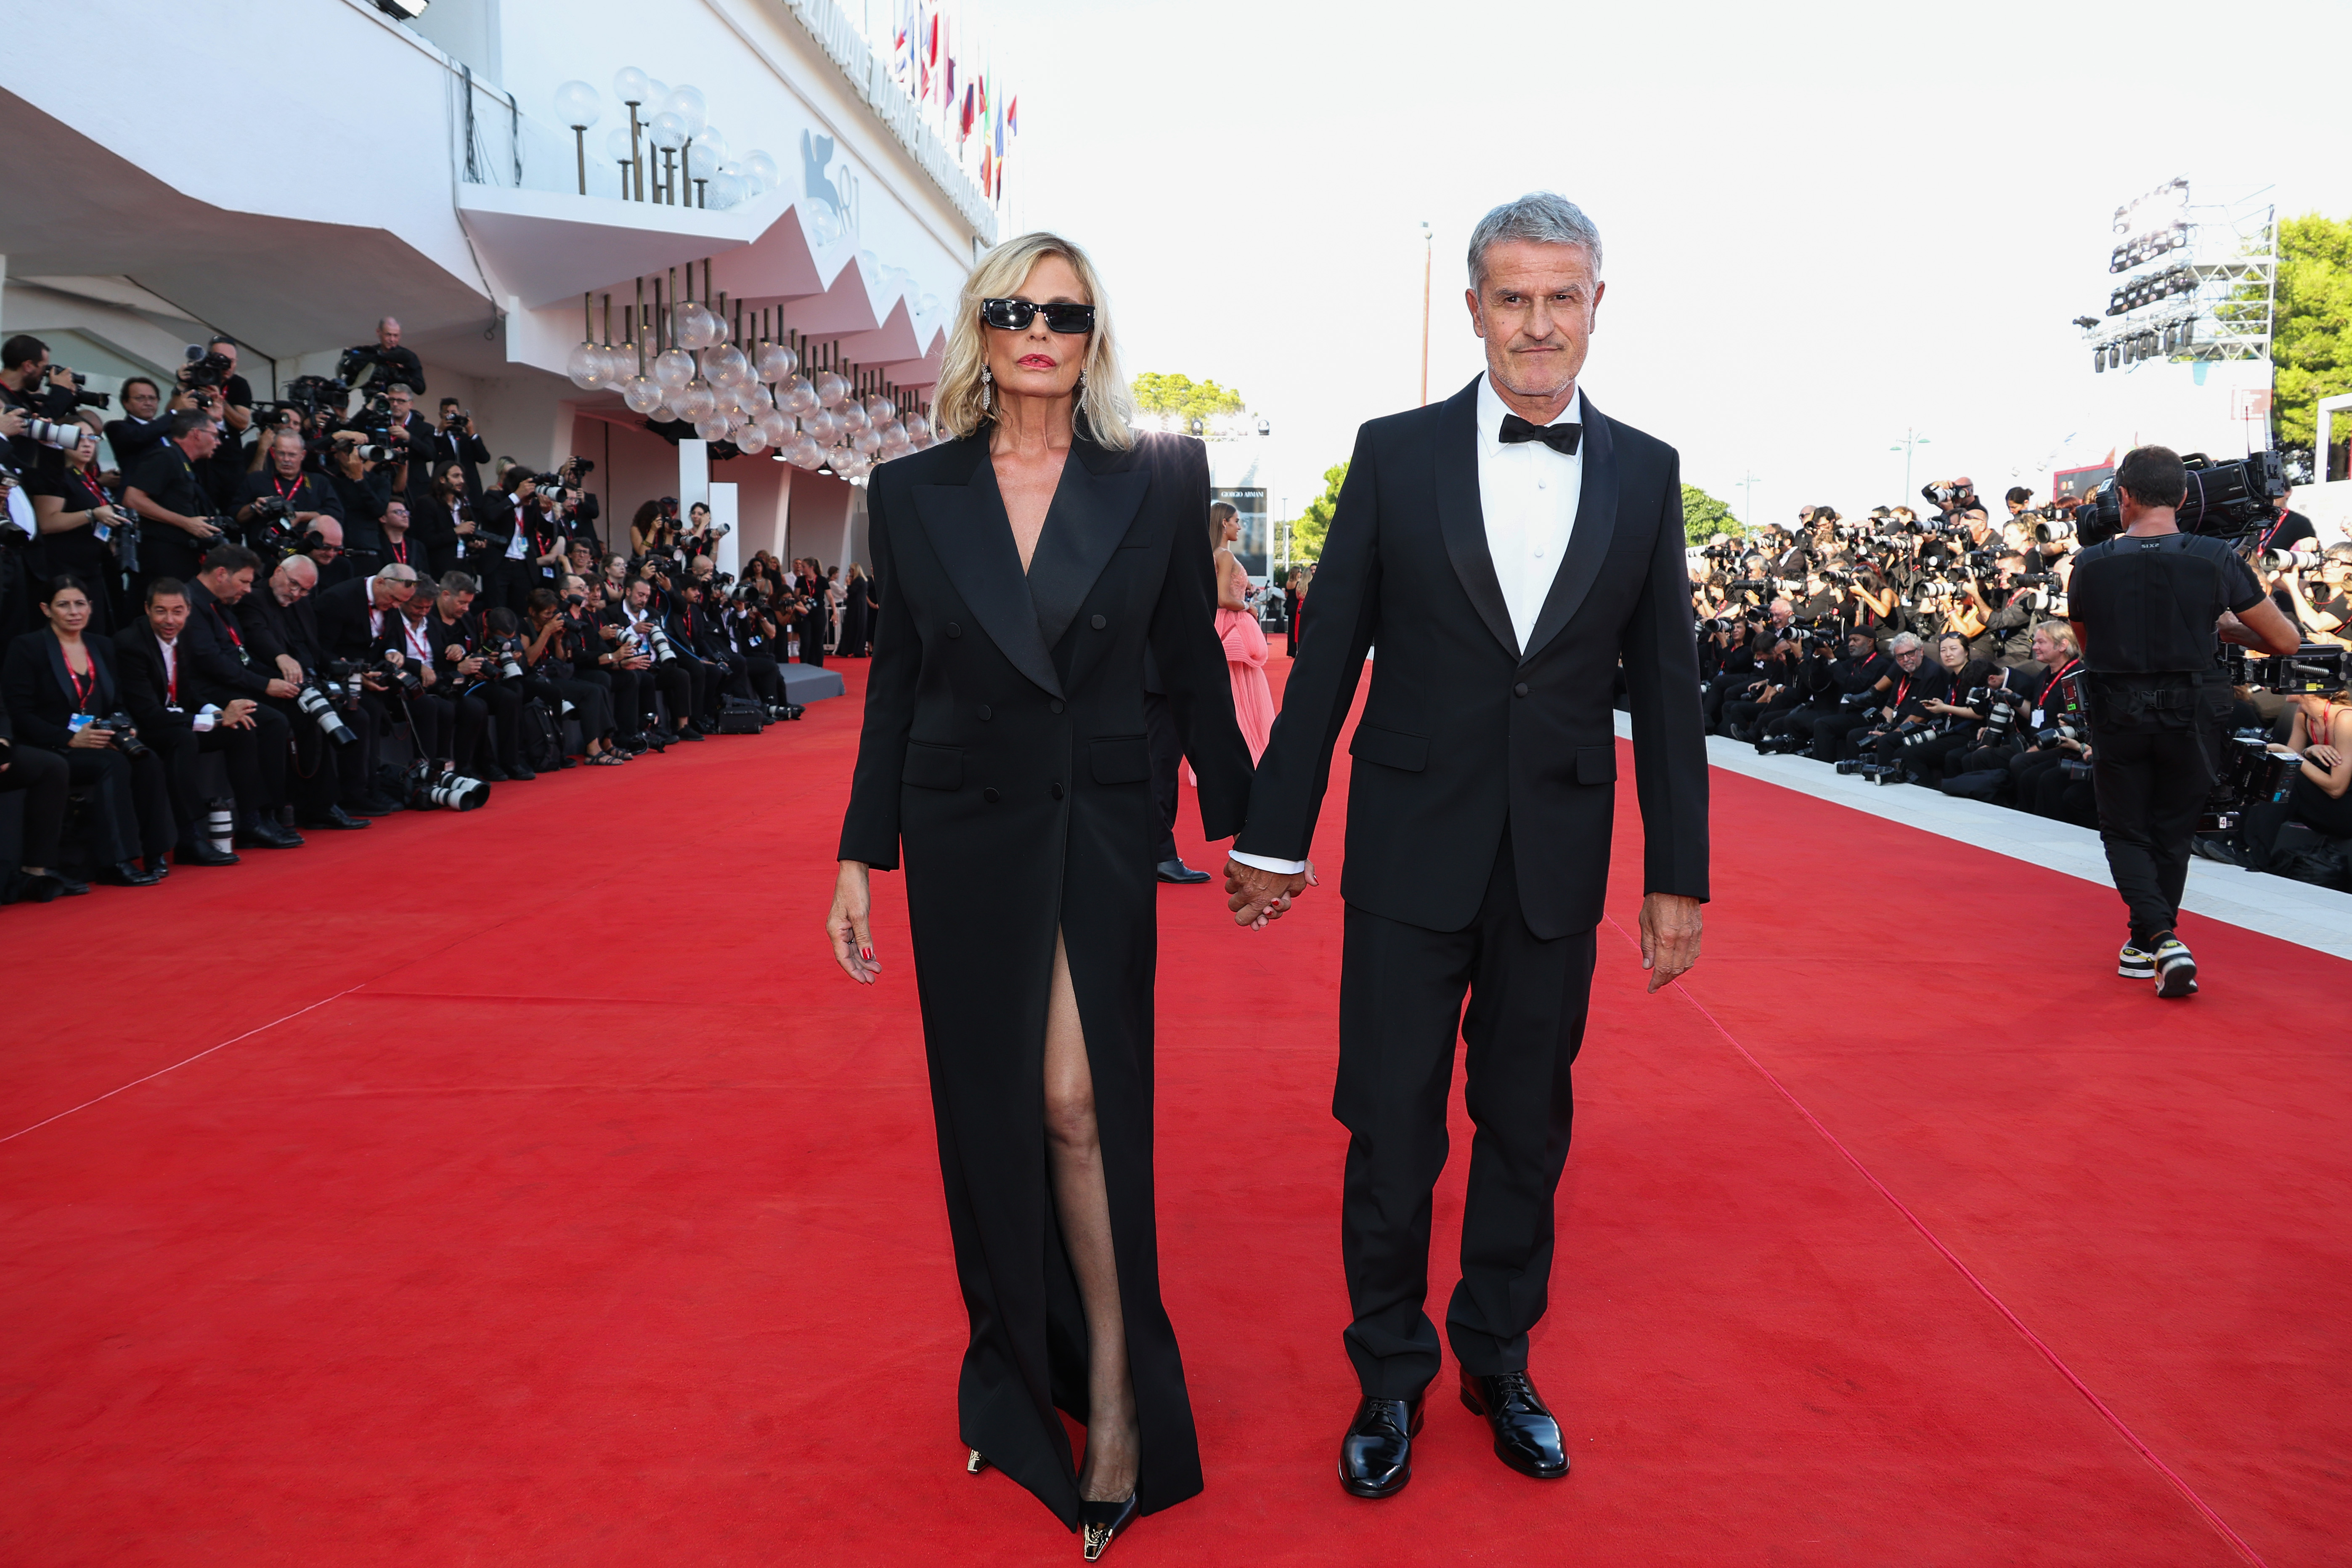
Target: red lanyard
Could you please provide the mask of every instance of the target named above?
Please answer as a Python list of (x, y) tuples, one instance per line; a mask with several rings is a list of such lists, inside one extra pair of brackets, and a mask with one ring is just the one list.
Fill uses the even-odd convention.
[(162, 653), (165, 663), (167, 680), (167, 707), (177, 708), (177, 660), (175, 645), (163, 645), (159, 640), (159, 649)]
[(404, 634), (412, 655), (427, 662), (431, 662), (430, 637), (424, 621), (411, 621), (404, 615)]
[(2065, 664), (2060, 667), (2053, 673), (2037, 699), (2038, 705), (2047, 707), (2053, 693), (2059, 689), (2060, 683), (2075, 667), (2079, 661), (2079, 658), (2070, 658)]
[(405, 536), (392, 545), (392, 558), (394, 562), (404, 564), (409, 564), (408, 545)]
[(89, 699), (94, 695), (97, 685), (97, 673), (94, 656), (85, 649), (85, 657), (90, 660), (90, 667), (87, 674), (74, 671), (69, 658), (67, 661), (67, 672), (73, 689), (77, 712), (90, 711)]
[(298, 475), (290, 486), (282, 486), (277, 477), (273, 475), (270, 481), (275, 492), (280, 500), (289, 500), (296, 495), (302, 491), (306, 483), (306, 476)]
[(1899, 709), (1906, 698), (1912, 683), (1913, 677), (1906, 674), (1903, 678), (1900, 685), (1895, 689), (1889, 705)]

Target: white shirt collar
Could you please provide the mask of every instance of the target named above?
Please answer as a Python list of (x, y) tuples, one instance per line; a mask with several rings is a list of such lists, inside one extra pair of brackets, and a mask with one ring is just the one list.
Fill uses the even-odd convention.
[[(1495, 388), (1490, 373), (1480, 375), (1477, 385), (1476, 414), (1479, 438), (1483, 446), (1498, 446), (1503, 418), (1511, 412)], [(1554, 422), (1588, 423), (1590, 416), (1584, 404), (1584, 395), (1580, 383), (1575, 389), (1570, 404)]]

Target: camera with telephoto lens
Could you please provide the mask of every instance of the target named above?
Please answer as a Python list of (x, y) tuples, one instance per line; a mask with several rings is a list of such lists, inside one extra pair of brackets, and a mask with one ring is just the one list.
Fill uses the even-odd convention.
[(1800, 733), (1794, 731), (1783, 731), (1763, 736), (1755, 742), (1755, 749), (1759, 755), (1792, 754), (1808, 747), (1811, 741), (1811, 735)]
[[(2288, 492), (2283, 452), (2273, 447), (2229, 463), (2216, 463), (2204, 453), (2183, 454), (2181, 460), (2188, 472), (2185, 498), (2175, 510), (2175, 522), (2180, 531), (2231, 540), (2254, 531), (2277, 515), (2275, 503)], [(2121, 532), (2120, 492), (2112, 475), (2101, 482), (2074, 514), (2078, 538), (2086, 546), (2103, 542)]]
[(487, 803), (491, 786), (486, 782), (453, 772), (434, 773), (428, 761), (420, 759), (411, 763), (404, 776), (405, 805), (412, 810), (450, 809), (461, 812), (477, 809)]
[(96, 726), (112, 731), (113, 744), (125, 754), (135, 758), (150, 754), (151, 749), (139, 739), (133, 721), (127, 712), (119, 710), (113, 713), (94, 720)]
[(2258, 569), (2270, 572), (2315, 570), (2321, 565), (2324, 558), (2319, 552), (2290, 549), (2274, 549), (2259, 552), (2255, 557), (2255, 564)]
[(25, 420), (24, 436), (38, 445), (59, 450), (71, 449), (89, 434), (83, 426), (71, 422), (57, 422), (28, 415)]
[(523, 645), (520, 637), (494, 636), (485, 639), (483, 650), (484, 674), (493, 679), (519, 681), (524, 678), (525, 670), (521, 658)]
[(1759, 578), (1741, 578), (1729, 581), (1725, 585), (1728, 592), (1747, 592), (1760, 593), (1766, 591), (1769, 586), (1767, 580)]
[[(342, 718), (336, 700), (314, 680), (306, 680), (298, 688), (294, 700), (297, 708), (313, 721), (328, 741), (338, 746), (352, 744), (358, 738)], [(339, 682), (334, 689), (340, 695), (347, 689)]]
[(2060, 721), (2033, 731), (2033, 739), (2036, 746), (2046, 747), (2053, 746), (2062, 741), (2069, 740), (2085, 743), (2089, 738), (2087, 726), (2079, 715), (2068, 714), (2061, 717)]
[(1837, 773), (1851, 776), (1860, 776), (1866, 783), (1875, 785), (1883, 785), (1892, 782), (1899, 782), (1904, 773), (1900, 763), (1880, 763), (1874, 760), (1846, 759), (1834, 763)]
[(79, 373), (71, 373), (71, 380), (73, 387), (72, 403), (74, 406), (110, 409), (112, 405), (110, 394), (92, 393), (87, 390), (87, 375)]
[(1955, 482), (1932, 482), (1923, 488), (1921, 493), (1924, 498), (1943, 510), (1965, 510), (1978, 502), (1972, 483), (1958, 480)]
[(233, 371), (232, 362), (226, 356), (199, 345), (190, 344), (185, 351), (186, 366), (185, 384), (192, 387), (222, 387)]
[(645, 623), (645, 634), (653, 650), (653, 657), (656, 665), (666, 665), (676, 661), (677, 656), (674, 647), (662, 627), (648, 617)]
[(1884, 700), (1882, 694), (1874, 689), (1867, 689), (1846, 693), (1839, 699), (1838, 707), (1844, 710), (1856, 710), (1884, 706)]
[(2005, 686), (1998, 688), (1977, 688), (1972, 690), (1967, 706), (1983, 716), (1983, 724), (1990, 731), (1990, 740), (2000, 742), (2014, 728), (2023, 710), (2022, 696)]

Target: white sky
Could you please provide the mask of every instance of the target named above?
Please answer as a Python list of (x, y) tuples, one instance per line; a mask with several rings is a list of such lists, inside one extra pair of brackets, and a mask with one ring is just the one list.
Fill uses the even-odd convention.
[(1077, 239), (1105, 271), (1129, 369), (1181, 372), (1236, 386), (1276, 424), (1294, 512), (1366, 419), (1418, 401), (1423, 219), (1435, 232), (1430, 384), (1435, 401), (1482, 366), (1462, 301), (1466, 234), (1490, 205), (1540, 186), (1575, 199), (1601, 229), (1609, 289), (1582, 384), (1598, 405), (1678, 447), (1686, 477), (1750, 515), (1784, 519), (1801, 502), (1827, 501), (1849, 515), (1901, 498), (1906, 429), (1927, 432), (1912, 483), (1962, 471), (1995, 493), (2018, 471), (2039, 491), (2066, 436), (2069, 467), (2134, 437), (2213, 447), (2229, 413), (2226, 366), (2198, 392), (2181, 366), (2095, 375), (2071, 318), (2104, 310), (2114, 207), (2179, 174), (2200, 203), (2273, 185), (2283, 212), (2352, 216), (2352, 165), (2326, 140), (2337, 63), (2352, 58), (2352, 8), (2325, 3), (1898, 5), (1301, 5), (1284, 0), (976, 0), (969, 29), (1022, 101), (1011, 219)]

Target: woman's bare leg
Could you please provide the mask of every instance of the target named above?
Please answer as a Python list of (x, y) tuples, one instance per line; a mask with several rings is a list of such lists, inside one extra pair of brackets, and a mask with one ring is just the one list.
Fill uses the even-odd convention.
[(1087, 1322), (1089, 1359), (1089, 1417), (1079, 1496), (1088, 1501), (1118, 1501), (1134, 1491), (1139, 1465), (1139, 1436), (1127, 1350), (1088, 1058), (1064, 945), (1057, 931), (1045, 1045), (1045, 1114), (1049, 1161), (1061, 1232), (1076, 1273)]

